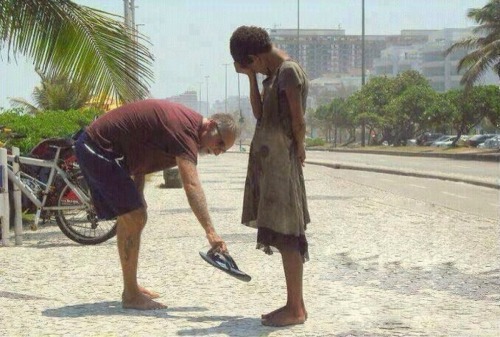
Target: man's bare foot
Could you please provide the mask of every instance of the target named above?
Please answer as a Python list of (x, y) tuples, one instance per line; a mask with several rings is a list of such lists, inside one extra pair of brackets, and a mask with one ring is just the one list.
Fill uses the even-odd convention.
[(306, 321), (305, 313), (300, 313), (292, 312), (289, 308), (285, 306), (285, 307), (278, 309), (273, 315), (266, 319), (262, 319), (262, 325), (269, 326), (279, 327), (291, 325), (302, 324)]
[(135, 295), (129, 296), (122, 295), (122, 307), (125, 309), (150, 310), (165, 309), (168, 307), (158, 302), (154, 301), (149, 297), (141, 292)]
[(155, 292), (156, 291), (151, 291), (139, 285), (139, 291), (150, 298), (150, 299), (154, 299), (160, 297), (159, 293)]

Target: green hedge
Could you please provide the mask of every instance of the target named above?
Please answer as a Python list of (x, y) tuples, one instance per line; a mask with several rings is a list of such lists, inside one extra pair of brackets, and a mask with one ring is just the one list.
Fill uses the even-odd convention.
[(320, 138), (306, 138), (306, 147), (318, 146), (322, 146), (325, 145), (325, 140), (324, 140)]
[(0, 132), (0, 141), (8, 147), (15, 146), (19, 147), (22, 154), (26, 154), (38, 143), (43, 139), (55, 137), (66, 137), (70, 136), (82, 127), (87, 125), (97, 116), (102, 115), (102, 111), (95, 109), (60, 111), (46, 111), (33, 115), (24, 114), (21, 110), (15, 109), (1, 111), (0, 116), (0, 125), (11, 130), (16, 134), (23, 135), (23, 138), (15, 138), (11, 137), (9, 132)]

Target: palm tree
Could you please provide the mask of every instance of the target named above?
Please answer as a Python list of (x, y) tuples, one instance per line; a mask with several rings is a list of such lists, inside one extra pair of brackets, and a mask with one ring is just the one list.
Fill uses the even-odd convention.
[(64, 75), (47, 76), (38, 71), (37, 72), (41, 79), (41, 84), (34, 88), (32, 96), (35, 105), (23, 98), (10, 98), (11, 104), (15, 107), (21, 107), (31, 114), (35, 114), (41, 111), (48, 110), (64, 110), (79, 109), (85, 106), (88, 106), (91, 99), (90, 90), (77, 82), (72, 82)]
[(147, 97), (149, 84), (153, 77), (151, 69), (152, 56), (142, 43), (148, 41), (145, 37), (129, 31), (119, 20), (118, 16), (77, 4), (69, 0), (0, 0), (0, 50), (6, 50), (8, 61), (14, 56), (21, 54), (32, 59), (35, 67), (48, 77), (64, 75), (71, 82), (75, 81), (90, 89), (92, 96), (103, 102), (111, 97), (123, 103)]
[(492, 68), (500, 76), (500, 0), (492, 0), (482, 8), (470, 9), (467, 15), (470, 18), (475, 20), (479, 25), (473, 29), (474, 36), (462, 40), (452, 45), (446, 52), (446, 55), (458, 49), (475, 49), (460, 60), (457, 67), (458, 71), (466, 69), (461, 80), (461, 84), (469, 88), (476, 82), (487, 69)]

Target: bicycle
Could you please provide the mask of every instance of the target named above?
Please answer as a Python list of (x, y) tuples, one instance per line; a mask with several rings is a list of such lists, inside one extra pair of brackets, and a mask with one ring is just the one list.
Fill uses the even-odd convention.
[[(50, 160), (7, 154), (8, 163), (16, 163), (20, 164), (19, 172), (14, 172), (13, 164), (9, 164), (7, 169), (9, 181), (18, 186), (24, 196), (32, 203), (36, 210), (34, 222), (31, 228), (36, 231), (41, 217), (44, 222), (54, 214), (58, 226), (68, 238), (78, 243), (86, 245), (93, 245), (105, 242), (116, 235), (116, 220), (99, 220), (95, 212), (88, 187), (76, 161), (76, 157), (70, 156), (60, 159), (61, 151), (72, 151), (72, 145), (61, 146), (49, 145), (55, 152), (54, 158)], [(49, 169), (47, 181), (42, 181), (39, 176), (40, 171), (34, 171), (30, 174), (28, 167)]]

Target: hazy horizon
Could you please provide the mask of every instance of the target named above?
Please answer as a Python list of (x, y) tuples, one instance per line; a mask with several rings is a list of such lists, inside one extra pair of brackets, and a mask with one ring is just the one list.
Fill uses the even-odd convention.
[[(201, 85), (202, 100), (206, 101), (206, 76), (208, 76), (208, 97), (210, 104), (225, 97), (225, 64), (229, 63), (227, 80), (228, 86), (228, 96), (238, 95), (238, 78), (233, 69), (228, 44), (231, 34), (239, 25), (254, 25), (266, 28), (297, 29), (297, 14), (300, 13), (300, 29), (344, 29), (347, 35), (361, 35), (361, 0), (301, 0), (297, 11), (297, 1), (286, 2), (277, 0), (255, 0), (250, 3), (237, 0), (188, 0), (182, 1), (136, 0), (136, 23), (140, 32), (149, 37), (151, 44), (150, 50), (155, 56), (153, 71), (155, 77), (150, 89), (152, 97), (163, 98), (180, 94), (188, 90), (198, 91)], [(474, 22), (465, 17), (469, 8), (482, 8), (489, 0), (437, 0), (433, 1), (387, 0), (365, 0), (365, 35), (399, 35), (402, 30), (413, 29), (427, 29), (464, 28), (474, 26)], [(2, 81), (0, 93), (0, 107), (9, 108), (8, 97), (21, 97), (30, 100), (33, 88), (41, 82), (30, 61), (20, 56), (8, 63), (5, 51), (1, 51), (0, 74)], [(123, 16), (123, 1), (75, 0), (76, 3)], [(247, 80), (243, 75), (240, 79), (242, 97), (248, 95)]]

